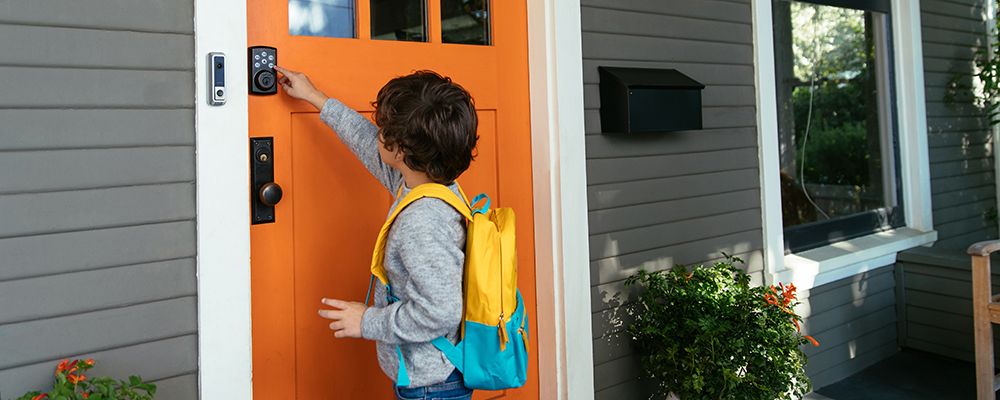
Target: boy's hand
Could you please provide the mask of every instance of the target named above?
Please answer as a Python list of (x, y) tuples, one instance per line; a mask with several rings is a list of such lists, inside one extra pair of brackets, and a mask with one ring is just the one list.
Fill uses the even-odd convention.
[(275, 65), (275, 69), (283, 75), (277, 80), (285, 93), (294, 98), (307, 101), (319, 110), (322, 109), (328, 97), (316, 88), (305, 74), (299, 72), (286, 69)]
[(334, 331), (334, 336), (338, 338), (361, 338), (361, 333), (362, 319), (367, 308), (364, 304), (355, 302), (349, 302), (333, 299), (324, 299), (320, 300), (323, 304), (334, 308), (334, 310), (320, 309), (318, 314), (322, 317), (334, 321), (329, 324), (329, 328)]

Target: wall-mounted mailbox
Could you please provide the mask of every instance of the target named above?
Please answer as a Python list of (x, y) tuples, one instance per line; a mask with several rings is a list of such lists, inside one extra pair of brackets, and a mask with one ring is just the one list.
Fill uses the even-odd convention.
[(599, 67), (602, 133), (631, 133), (664, 132), (702, 129), (702, 118), (701, 93), (706, 86), (673, 69), (624, 68), (617, 67)]

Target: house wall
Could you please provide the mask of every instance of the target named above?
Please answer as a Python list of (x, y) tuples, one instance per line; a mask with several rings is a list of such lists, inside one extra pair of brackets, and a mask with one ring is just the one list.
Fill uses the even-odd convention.
[(962, 85), (971, 86), (974, 67), (973, 58), (976, 51), (982, 49), (986, 39), (984, 0), (920, 0), (924, 60), (929, 151), (934, 227), (939, 232), (939, 240), (934, 247), (945, 249), (963, 249), (977, 241), (997, 238), (997, 224), (984, 218), (984, 213), (996, 207), (996, 193), (990, 130), (986, 121), (969, 96), (959, 96), (953, 101), (946, 100), (947, 86), (957, 74)]
[(894, 266), (888, 266), (837, 281), (800, 293), (801, 304), (795, 311), (805, 319), (802, 330), (804, 334), (811, 335), (820, 342), (819, 348), (808, 345), (803, 348), (808, 358), (806, 371), (815, 389), (834, 383), (886, 358), (898, 351)]
[[(639, 268), (662, 269), (673, 265), (705, 262), (720, 258), (723, 251), (748, 260), (748, 269), (758, 283), (762, 280), (762, 242), (750, 1), (723, 1), (581, 0), (586, 144), (596, 399), (638, 398), (643, 389), (636, 379), (639, 375), (638, 359), (621, 329), (631, 320), (619, 307), (632, 296), (623, 288), (623, 280)], [(706, 85), (703, 95), (704, 130), (635, 136), (601, 134), (598, 66), (622, 66), (674, 68)]]
[[(899, 291), (900, 303), (906, 305), (899, 310), (900, 345), (971, 362), (975, 359), (972, 324), (971, 267), (970, 257), (962, 250), (945, 251), (941, 249), (914, 249), (898, 255), (896, 278)], [(993, 293), (1000, 293), (1000, 271), (993, 267)], [(994, 350), (1000, 350), (1000, 344), (995, 335)], [(992, 263), (995, 267), (1000, 260), (995, 257)]]
[(197, 397), (197, 345), (195, 244), (194, 79), (193, 2), (189, 0), (142, 2), (118, 0), (0, 0), (0, 161), (0, 275), (0, 399), (11, 399), (28, 390), (50, 388), (54, 366), (61, 358), (92, 357), (99, 363), (91, 375), (139, 375), (159, 385), (158, 399), (189, 399)]
[[(640, 372), (637, 355), (622, 331), (631, 319), (620, 306), (633, 298), (633, 293), (623, 287), (622, 281), (639, 268), (660, 269), (677, 264), (703, 263), (720, 257), (722, 250), (748, 259), (748, 270), (758, 284), (762, 281), (760, 199), (756, 151), (755, 94), (750, 1), (718, 1), (582, 0), (582, 15), (588, 191), (596, 399), (639, 398), (649, 392), (649, 383), (637, 380)], [(801, 292), (800, 314), (806, 318), (803, 331), (816, 337), (823, 345), (804, 348), (810, 359), (807, 370), (816, 388), (831, 384), (894, 354), (898, 350), (894, 266), (888, 266)], [(601, 134), (597, 66), (674, 67), (704, 84), (704, 130), (653, 135), (626, 136)]]

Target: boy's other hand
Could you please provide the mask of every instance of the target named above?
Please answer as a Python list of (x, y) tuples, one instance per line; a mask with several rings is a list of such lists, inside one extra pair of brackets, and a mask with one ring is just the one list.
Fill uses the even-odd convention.
[(328, 97), (316, 88), (307, 76), (303, 73), (283, 68), (279, 66), (274, 67), (281, 75), (278, 81), (285, 93), (294, 98), (305, 100), (319, 110), (322, 109), (328, 98)]
[(350, 302), (333, 299), (327, 299), (325, 298), (320, 301), (325, 305), (334, 308), (334, 310), (322, 309), (319, 310), (319, 315), (324, 318), (334, 321), (329, 324), (329, 328), (334, 331), (334, 336), (338, 338), (361, 338), (362, 319), (367, 308), (364, 304), (356, 302)]

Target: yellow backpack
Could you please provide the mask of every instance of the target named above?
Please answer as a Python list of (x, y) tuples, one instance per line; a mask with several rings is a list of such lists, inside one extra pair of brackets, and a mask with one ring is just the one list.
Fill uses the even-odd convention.
[[(395, 300), (383, 265), (386, 240), (392, 223), (402, 210), (415, 201), (425, 197), (440, 199), (453, 207), (468, 221), (465, 254), (463, 291), (464, 303), (464, 320), (461, 326), (460, 343), (453, 345), (444, 336), (431, 341), (464, 376), (465, 386), (474, 389), (496, 390), (523, 386), (527, 375), (528, 326), (522, 298), (517, 287), (517, 262), (515, 244), (515, 215), (511, 208), (489, 209), (490, 199), (484, 194), (479, 194), (470, 205), (460, 187), (461, 198), (445, 186), (431, 183), (417, 186), (401, 200), (380, 231), (373, 253), (371, 268), (372, 275), (385, 285), (391, 301)], [(400, 350), (397, 346), (400, 367), (397, 373), (397, 386), (409, 386), (409, 379)], [(486, 204), (476, 209), (471, 207), (484, 199)]]

